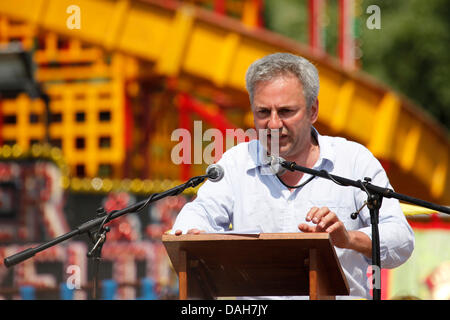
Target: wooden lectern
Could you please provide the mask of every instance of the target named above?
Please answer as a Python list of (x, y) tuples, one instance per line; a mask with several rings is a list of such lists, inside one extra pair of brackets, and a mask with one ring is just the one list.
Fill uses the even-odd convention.
[(311, 300), (324, 299), (332, 299), (337, 295), (349, 295), (349, 288), (328, 233), (264, 233), (260, 234), (214, 234), (182, 235), (178, 236), (166, 234), (161, 237), (179, 279), (179, 299), (213, 299), (217, 297), (242, 296), (272, 296), (309, 295)]

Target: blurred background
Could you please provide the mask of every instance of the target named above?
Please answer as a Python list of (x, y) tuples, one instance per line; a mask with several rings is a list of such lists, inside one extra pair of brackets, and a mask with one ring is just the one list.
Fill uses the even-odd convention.
[[(316, 65), (320, 74), (320, 112), (317, 128), (322, 134), (343, 136), (366, 145), (383, 164), (396, 191), (443, 205), (450, 205), (449, 135), (450, 117), (449, 5), (446, 0), (282, 0), (192, 0), (188, 1), (150, 0), (0, 0), (0, 299), (92, 299), (93, 267), (86, 255), (92, 245), (86, 235), (50, 248), (11, 268), (3, 266), (3, 258), (66, 233), (95, 216), (97, 208), (104, 207), (107, 212), (123, 208), (186, 181), (191, 176), (203, 174), (208, 164), (194, 159), (195, 148), (211, 148), (211, 139), (202, 134), (213, 127), (226, 137), (227, 129), (250, 129), (253, 123), (244, 80), (246, 70), (254, 60), (274, 52), (292, 52), (306, 57)], [(100, 273), (102, 299), (172, 299), (178, 296), (177, 280), (160, 239), (185, 203), (195, 197), (195, 189), (154, 203), (138, 214), (130, 214), (113, 221), (103, 249)], [(448, 216), (404, 204), (404, 212), (416, 234), (416, 248), (408, 262), (396, 269), (382, 271), (382, 299), (450, 299), (450, 225)], [(173, 148), (180, 142), (171, 136), (175, 129), (185, 129), (195, 135), (196, 124), (200, 123), (201, 146), (192, 146), (190, 163), (175, 164), (171, 157)], [(229, 145), (215, 139), (214, 146), (224, 151)], [(77, 289), (67, 285), (79, 274)]]

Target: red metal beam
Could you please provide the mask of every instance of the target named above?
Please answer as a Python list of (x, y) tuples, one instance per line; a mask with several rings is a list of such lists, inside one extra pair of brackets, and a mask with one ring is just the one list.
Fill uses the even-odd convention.
[(323, 50), (323, 46), (321, 34), (322, 30), (321, 29), (322, 26), (321, 21), (321, 16), (324, 4), (323, 0), (308, 0), (308, 10), (309, 16), (308, 20), (309, 28), (309, 44), (312, 49), (321, 51)]

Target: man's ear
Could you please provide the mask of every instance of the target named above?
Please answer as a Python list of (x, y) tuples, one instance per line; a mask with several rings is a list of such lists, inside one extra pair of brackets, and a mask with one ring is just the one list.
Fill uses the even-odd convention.
[(317, 98), (316, 100), (312, 105), (310, 109), (310, 120), (311, 124), (313, 124), (317, 121), (319, 108), (319, 101)]

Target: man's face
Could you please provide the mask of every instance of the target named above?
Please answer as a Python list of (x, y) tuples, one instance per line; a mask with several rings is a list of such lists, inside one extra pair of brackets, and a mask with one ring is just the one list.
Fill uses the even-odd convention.
[(276, 150), (270, 150), (271, 145), (277, 145), (271, 140), (276, 138), (273, 132), (278, 132), (279, 138), (279, 150), (278, 155), (288, 160), (294, 160), (309, 148), (311, 139), (311, 126), (317, 120), (318, 108), (318, 102), (314, 103), (310, 110), (307, 109), (306, 103), (301, 82), (295, 77), (291, 75), (285, 75), (273, 79), (273, 80), (257, 83), (255, 87), (253, 99), (253, 111), (255, 128), (258, 133), (258, 137), (262, 142), (260, 129), (267, 129), (267, 150), (272, 154), (276, 154)]

